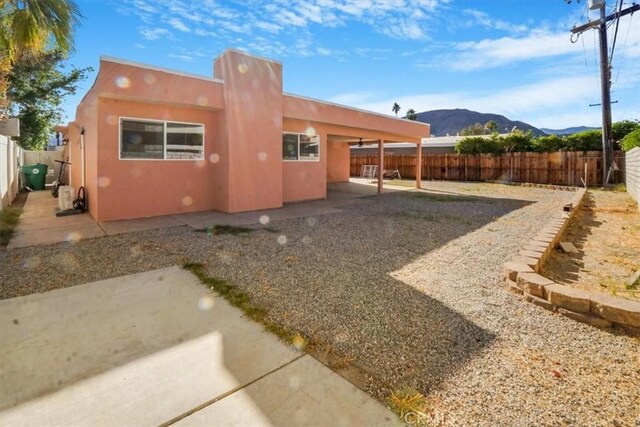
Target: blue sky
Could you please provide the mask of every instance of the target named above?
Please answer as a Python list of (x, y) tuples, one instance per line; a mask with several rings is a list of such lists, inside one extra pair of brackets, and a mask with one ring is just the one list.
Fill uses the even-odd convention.
[[(596, 32), (591, 29), (571, 44), (569, 28), (597, 17), (597, 11), (587, 11), (587, 0), (567, 4), (562, 0), (273, 0), (77, 0), (85, 19), (76, 34), (76, 52), (68, 61), (76, 67), (92, 66), (97, 72), (100, 54), (208, 76), (212, 76), (212, 60), (226, 48), (235, 48), (282, 61), (285, 91), (389, 114), (394, 101), (402, 107), (401, 114), (412, 108), (418, 112), (443, 108), (466, 108), (478, 111), (503, 114), (511, 119), (524, 121), (538, 127), (559, 128), (582, 125), (600, 126), (600, 107), (588, 107), (600, 99)], [(621, 18), (613, 61), (613, 120), (640, 119), (640, 14)], [(95, 78), (95, 71), (65, 103), (67, 118), (72, 120), (76, 106)], [(615, 0), (607, 0), (608, 8), (614, 10)]]

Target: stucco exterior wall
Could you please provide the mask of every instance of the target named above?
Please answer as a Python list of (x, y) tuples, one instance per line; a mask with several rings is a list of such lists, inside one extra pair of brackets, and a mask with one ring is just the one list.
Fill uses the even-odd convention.
[[(74, 186), (79, 187), (81, 178), (79, 130), (85, 128), (86, 186), (90, 213), (100, 221), (118, 220), (215, 209), (226, 212), (239, 212), (281, 207), (286, 202), (325, 198), (327, 182), (347, 181), (349, 176), (349, 146), (345, 138), (362, 138), (413, 142), (429, 135), (428, 125), (282, 93), (282, 64), (229, 49), (214, 61), (214, 78), (203, 77), (107, 58), (101, 60), (99, 73), (95, 83), (78, 108), (70, 134), (70, 149), (74, 165), (71, 178)], [(120, 121), (121, 117), (205, 124), (205, 160), (119, 160)], [(306, 133), (311, 129), (312, 133), (320, 135), (320, 161), (282, 161), (282, 131)]]
[(327, 145), (327, 166), (326, 179), (327, 183), (342, 182), (348, 182), (350, 177), (350, 147), (347, 143), (335, 142), (329, 142)]
[(283, 200), (281, 148), (279, 142), (282, 136), (282, 67), (280, 63), (251, 56), (230, 49), (218, 57), (214, 64), (215, 77), (223, 79), (224, 105), (226, 117), (226, 129), (228, 157), (228, 212), (238, 212), (281, 207)]
[[(195, 108), (182, 108), (174, 106), (126, 101), (116, 99), (100, 98), (97, 129), (100, 136), (98, 144), (98, 155), (100, 160), (97, 168), (96, 183), (100, 204), (96, 219), (103, 221), (146, 217), (176, 213), (216, 209), (214, 193), (214, 169), (220, 165), (209, 160), (210, 155), (216, 152), (216, 112)], [(120, 117), (201, 123), (205, 126), (204, 160), (167, 160), (135, 159), (119, 160)]]

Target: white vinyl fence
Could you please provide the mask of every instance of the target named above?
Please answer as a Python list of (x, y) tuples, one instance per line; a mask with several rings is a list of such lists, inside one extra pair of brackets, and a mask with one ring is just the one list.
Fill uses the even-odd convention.
[(636, 147), (626, 153), (626, 182), (627, 192), (640, 204), (640, 147)]
[(22, 149), (12, 140), (4, 135), (0, 135), (0, 197), (1, 199), (0, 210), (10, 204), (15, 198), (19, 190), (18, 178), (19, 180), (19, 159), (22, 155)]

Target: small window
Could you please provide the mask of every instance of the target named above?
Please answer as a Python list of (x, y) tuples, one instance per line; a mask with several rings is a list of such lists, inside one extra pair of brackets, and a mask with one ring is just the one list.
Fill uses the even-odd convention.
[(204, 156), (204, 125), (198, 124), (157, 121), (150, 121), (131, 119), (121, 119), (121, 136), (120, 159), (137, 159), (202, 160)]
[(293, 133), (283, 133), (283, 160), (319, 161), (319, 151), (320, 139), (319, 135), (312, 135)]
[(122, 120), (121, 125), (121, 158), (126, 159), (163, 159), (164, 153), (164, 130), (162, 122), (148, 122), (140, 121)]

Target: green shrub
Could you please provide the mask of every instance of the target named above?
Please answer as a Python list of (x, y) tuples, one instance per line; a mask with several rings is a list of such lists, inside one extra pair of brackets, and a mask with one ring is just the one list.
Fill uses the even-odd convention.
[(496, 155), (502, 154), (504, 151), (498, 140), (495, 136), (488, 138), (476, 136), (472, 136), (461, 139), (456, 145), (455, 150), (458, 154), (479, 154), (488, 153)]
[(532, 144), (532, 151), (539, 152), (553, 152), (562, 150), (566, 149), (566, 143), (564, 138), (560, 136), (553, 134), (555, 135), (543, 136), (533, 139)]
[(498, 138), (498, 141), (504, 152), (521, 152), (532, 151), (533, 143), (532, 145), (533, 136), (531, 131), (524, 133), (520, 131), (516, 131), (507, 135), (503, 135)]
[(569, 135), (565, 137), (566, 149), (570, 151), (596, 151), (602, 149), (602, 131), (598, 129), (596, 130), (589, 130)]
[(629, 133), (624, 137), (620, 143), (621, 146), (624, 151), (628, 151), (636, 147), (640, 147), (640, 126), (639, 128)]
[(614, 141), (621, 142), (625, 136), (634, 131), (640, 129), (640, 123), (627, 120), (616, 122), (612, 124), (612, 138)]

